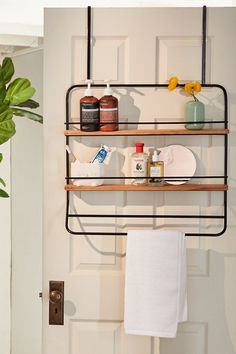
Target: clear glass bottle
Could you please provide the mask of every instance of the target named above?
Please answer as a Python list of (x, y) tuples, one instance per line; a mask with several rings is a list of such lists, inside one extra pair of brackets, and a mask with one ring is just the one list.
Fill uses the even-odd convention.
[(148, 181), (150, 185), (160, 185), (164, 183), (164, 180), (162, 179), (157, 178), (160, 177), (164, 177), (164, 162), (159, 160), (159, 157), (160, 151), (155, 149), (150, 162), (148, 162), (148, 169), (149, 181)]
[(144, 177), (142, 178), (134, 178), (134, 180), (132, 180), (132, 184), (140, 185), (148, 183), (147, 182), (146, 176), (147, 178), (147, 166), (148, 154), (144, 152), (143, 151), (144, 144), (142, 143), (137, 143), (136, 145), (135, 143), (136, 151), (136, 152), (131, 155), (131, 177)]

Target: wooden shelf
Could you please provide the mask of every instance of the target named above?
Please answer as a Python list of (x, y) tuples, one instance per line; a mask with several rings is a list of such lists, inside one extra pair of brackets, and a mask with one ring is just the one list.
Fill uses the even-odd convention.
[(70, 191), (224, 191), (228, 190), (228, 186), (224, 184), (191, 184), (173, 185), (153, 186), (145, 185), (111, 184), (104, 185), (98, 186), (78, 186), (71, 184), (65, 185), (65, 190)]
[(177, 129), (139, 129), (133, 130), (129, 129), (131, 130), (121, 130), (109, 132), (96, 131), (90, 132), (86, 132), (79, 130), (65, 130), (65, 132), (64, 132), (66, 136), (129, 136), (140, 135), (144, 136), (157, 135), (225, 135), (229, 133), (229, 129), (205, 129), (199, 130)]

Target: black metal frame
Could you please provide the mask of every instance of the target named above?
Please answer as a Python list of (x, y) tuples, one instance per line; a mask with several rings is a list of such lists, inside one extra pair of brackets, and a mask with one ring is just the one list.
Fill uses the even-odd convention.
[(206, 32), (207, 14), (207, 7), (205, 6), (203, 6), (202, 21), (202, 84), (205, 84), (206, 82)]
[[(220, 236), (225, 232), (227, 225), (227, 191), (223, 191), (224, 195), (223, 216), (211, 215), (180, 215), (176, 214), (158, 215), (155, 214), (151, 215), (122, 215), (100, 214), (73, 214), (69, 213), (70, 197), (71, 192), (67, 191), (66, 216), (66, 228), (68, 232), (74, 235), (113, 235), (122, 236), (127, 235), (127, 233), (107, 232), (95, 232), (73, 231), (69, 226), (69, 219), (76, 217), (80, 218), (85, 217), (93, 218), (95, 217), (114, 218), (179, 218), (188, 219), (186, 218), (201, 219), (223, 219), (223, 229), (218, 233), (186, 233), (186, 236)], [(224, 139), (224, 175), (204, 176), (193, 176), (192, 179), (223, 179), (225, 184), (227, 184), (228, 138), (227, 134), (223, 133)], [(216, 84), (203, 84), (202, 87), (207, 87), (219, 88), (222, 90), (224, 99), (224, 119), (220, 121), (206, 121), (203, 123), (214, 123), (218, 124), (223, 123), (226, 130), (228, 127), (227, 117), (228, 113), (227, 92), (223, 86)], [(70, 100), (72, 91), (76, 89), (86, 88), (86, 85), (73, 85), (68, 89), (66, 97), (66, 129), (69, 130), (71, 125), (80, 125), (80, 122), (70, 122)], [(141, 88), (167, 88), (168, 84), (112, 84), (111, 87), (118, 88), (140, 87)], [(148, 122), (142, 122), (119, 122), (119, 124), (183, 124), (183, 122), (158, 122), (154, 121)], [(66, 157), (66, 181), (74, 179), (89, 179), (89, 177), (85, 177), (69, 176), (69, 157), (67, 152)], [(103, 177), (103, 179), (132, 179), (133, 177), (110, 176), (112, 177)], [(171, 177), (165, 176), (165, 180), (171, 179), (172, 181), (181, 177), (181, 179), (188, 178), (188, 176), (179, 176)], [(107, 85), (91, 85), (96, 88), (103, 88)], [(69, 136), (66, 136), (66, 144), (69, 144)], [(94, 177), (90, 179), (99, 179), (99, 177)], [(90, 136), (89, 131), (85, 136)], [(115, 134), (111, 136), (121, 136)], [(150, 133), (150, 135), (156, 135), (151, 133)], [(183, 87), (185, 85), (179, 85)], [(128, 135), (132, 136), (133, 134)]]
[[(100, 214), (72, 214), (69, 212), (70, 204), (70, 191), (66, 191), (66, 216), (65, 227), (68, 232), (74, 235), (107, 235), (126, 236), (128, 233), (118, 232), (95, 232), (73, 231), (69, 226), (69, 219), (76, 217), (80, 218), (84, 217), (88, 217), (92, 218), (97, 217), (112, 218), (168, 218), (181, 218), (185, 219), (189, 218), (198, 219), (223, 219), (223, 227), (221, 231), (217, 233), (186, 233), (186, 236), (210, 236), (214, 237), (222, 235), (225, 231), (227, 227), (227, 191), (223, 191), (223, 215), (180, 215), (176, 214), (158, 215), (122, 215)], [(224, 119), (220, 121), (204, 121), (204, 123), (223, 123), (226, 130), (228, 127), (228, 102), (226, 89), (222, 85), (216, 84), (205, 84), (205, 80), (206, 44), (206, 5), (203, 8), (203, 29), (202, 52), (202, 88), (218, 88), (222, 90), (224, 99)], [(228, 138), (227, 134), (223, 133), (224, 139), (224, 175), (220, 176), (194, 176), (191, 178), (200, 179), (213, 179), (220, 178), (224, 180), (224, 184), (228, 185), (227, 182)], [(86, 85), (73, 85), (67, 90), (66, 99), (66, 129), (69, 130), (71, 125), (80, 125), (80, 122), (70, 122), (70, 103), (72, 91), (86, 87)], [(88, 7), (88, 31), (87, 54), (87, 78), (90, 78), (91, 74), (90, 70), (91, 60), (91, 7)], [(154, 88), (165, 89), (169, 86), (166, 84), (112, 84), (111, 87), (118, 88)], [(142, 122), (120, 122), (117, 124), (183, 124), (183, 122), (159, 122), (155, 121), (147, 122)], [(69, 157), (67, 152), (66, 155), (66, 181), (73, 179), (85, 179), (82, 177), (72, 177), (69, 173)], [(103, 179), (130, 179), (134, 177), (131, 177), (112, 176), (114, 177), (103, 177)], [(189, 178), (184, 176), (177, 176), (173, 177), (164, 177), (165, 180), (169, 179), (174, 180), (178, 178)], [(90, 85), (95, 88), (103, 88), (107, 85), (98, 84), (100, 85)], [(66, 136), (66, 144), (69, 145), (69, 136)], [(89, 132), (85, 135), (89, 137)], [(111, 136), (121, 136), (115, 134)], [(185, 85), (180, 85), (178, 86), (182, 87)], [(156, 135), (151, 133), (148, 135)], [(208, 135), (215, 135), (213, 133)], [(132, 132), (129, 136), (133, 135)], [(100, 178), (96, 177), (92, 179)]]

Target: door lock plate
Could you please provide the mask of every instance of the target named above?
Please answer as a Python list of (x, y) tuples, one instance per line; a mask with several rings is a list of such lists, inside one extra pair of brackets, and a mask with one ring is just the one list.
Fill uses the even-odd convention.
[(49, 325), (64, 325), (64, 281), (49, 281)]

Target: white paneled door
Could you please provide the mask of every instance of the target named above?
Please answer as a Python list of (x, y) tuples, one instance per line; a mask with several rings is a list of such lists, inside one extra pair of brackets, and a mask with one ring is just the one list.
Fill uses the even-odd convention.
[[(235, 272), (236, 267), (235, 212), (235, 188), (230, 189), (229, 228), (222, 238), (188, 238), (188, 286), (189, 320), (179, 327), (177, 339), (163, 339), (126, 335), (123, 328), (125, 256), (125, 237), (101, 236), (74, 236), (65, 231), (65, 143), (64, 132), (66, 91), (71, 85), (84, 82), (87, 72), (86, 59), (87, 9), (47, 9), (45, 13), (44, 112), (45, 119), (44, 130), (45, 160), (44, 179), (44, 227), (43, 354), (236, 354), (236, 322), (235, 297), (236, 293)], [(91, 74), (95, 83), (102, 83), (106, 78), (116, 83), (166, 83), (170, 76), (177, 75), (183, 80), (201, 80), (201, 54), (202, 8), (97, 8), (92, 10), (92, 53)], [(173, 192), (159, 193), (107, 192), (81, 192), (74, 195), (71, 207), (84, 213), (151, 213), (155, 211), (174, 213), (180, 210), (187, 213), (219, 210), (223, 201), (217, 192), (210, 194)], [(107, 171), (108, 175), (129, 174), (129, 157), (135, 142), (144, 142), (146, 148), (160, 147), (171, 144), (187, 145), (194, 153), (198, 164), (197, 173), (221, 173), (219, 164), (222, 142), (219, 137), (207, 138), (176, 137), (146, 138), (141, 137), (117, 138), (101, 138), (71, 139), (71, 147), (81, 161), (89, 161), (101, 143), (111, 146), (112, 150)], [(234, 45), (236, 8), (209, 8), (208, 13), (207, 38), (207, 82), (223, 84), (230, 93), (230, 108), (231, 130), (235, 129), (233, 113), (235, 109), (234, 61), (236, 49)], [(154, 117), (182, 119), (184, 103), (189, 99), (175, 92), (135, 89), (118, 89), (115, 93), (119, 100), (121, 120), (149, 120), (155, 110)], [(119, 219), (85, 219), (81, 222), (74, 219), (71, 228), (89, 231), (124, 231), (130, 228), (173, 227), (184, 231), (217, 229), (218, 225), (204, 222), (171, 220), (166, 225), (162, 219), (157, 224), (149, 219), (133, 221), (127, 218)], [(63, 280), (65, 284), (64, 326), (48, 325), (48, 284), (50, 280)], [(208, 114), (220, 116), (222, 112), (222, 95), (217, 91), (208, 91), (200, 97), (207, 103)], [(79, 119), (79, 99), (84, 93), (73, 93), (71, 114), (74, 119)], [(230, 160), (235, 152), (235, 141), (230, 140)], [(230, 177), (235, 174), (235, 166), (230, 164)], [(97, 97), (102, 97), (102, 90), (95, 90)], [(231, 188), (236, 186), (233, 177), (230, 181)]]

